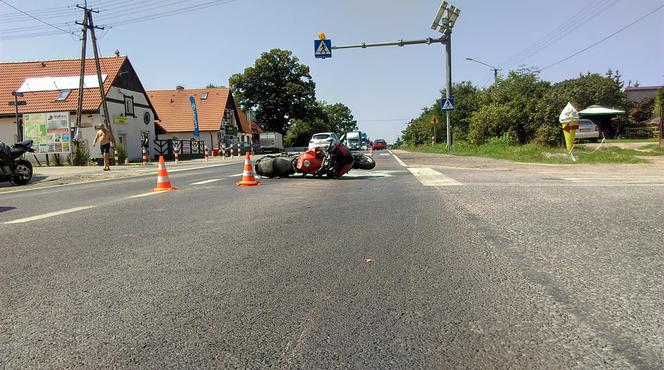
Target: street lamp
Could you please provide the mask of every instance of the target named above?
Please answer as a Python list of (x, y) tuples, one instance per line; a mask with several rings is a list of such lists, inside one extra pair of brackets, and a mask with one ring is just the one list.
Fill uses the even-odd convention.
[(466, 57), (468, 58), (464, 58), (468, 61), (472, 61), (483, 65), (488, 67), (492, 69), (494, 73), (494, 83), (496, 83), (498, 78), (498, 71), (501, 71), (498, 68), (483, 62), (470, 58)]
[[(452, 83), (451, 60), (451, 36), (452, 30), (461, 11), (460, 9), (454, 6), (448, 5), (447, 1), (443, 1), (440, 6), (431, 27), (433, 30), (437, 30), (442, 33), (445, 40), (446, 60), (446, 98), (449, 99), (452, 97)], [(446, 128), (447, 142), (446, 146), (449, 151), (452, 146), (451, 121), (450, 112), (446, 110)]]

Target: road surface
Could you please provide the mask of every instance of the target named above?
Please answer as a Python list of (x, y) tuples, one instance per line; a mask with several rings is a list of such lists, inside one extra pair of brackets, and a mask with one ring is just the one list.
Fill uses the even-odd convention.
[(323, 368), (476, 368), (661, 367), (664, 362), (664, 223), (664, 172), (635, 175), (572, 173), (560, 167), (510, 168), (493, 164), (471, 167), (450, 167), (439, 157), (405, 154), (398, 158), (385, 151), (376, 154), (377, 166), (373, 171), (354, 171), (340, 180), (301, 179), (263, 179), (261, 187), (236, 188), (242, 164), (173, 172), (169, 176), (177, 191), (153, 194), (154, 177), (139, 177), (0, 194), (0, 366), (7, 368), (43, 367), (200, 368), (236, 367)]

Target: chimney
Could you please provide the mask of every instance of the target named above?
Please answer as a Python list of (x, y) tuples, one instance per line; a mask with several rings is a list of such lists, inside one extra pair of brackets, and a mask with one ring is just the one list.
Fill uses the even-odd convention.
[(177, 85), (176, 88), (176, 90), (184, 90), (184, 87), (180, 85)]

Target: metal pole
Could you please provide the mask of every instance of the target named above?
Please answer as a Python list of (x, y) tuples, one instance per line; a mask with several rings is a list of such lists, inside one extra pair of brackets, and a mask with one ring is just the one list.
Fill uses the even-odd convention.
[[(452, 98), (452, 83), (451, 60), (451, 30), (447, 33), (447, 38), (445, 43), (446, 59), (446, 98)], [(447, 141), (446, 146), (447, 150), (451, 150), (453, 142), (452, 143), (451, 120), (450, 113), (449, 110), (446, 114), (446, 119)]]
[(498, 69), (495, 69), (494, 67), (494, 84), (496, 84), (498, 79)]
[(18, 97), (16, 93), (17, 92), (14, 92), (15, 114), (17, 130), (17, 140), (18, 142), (22, 141), (22, 133), (21, 126), (19, 120), (18, 101)]

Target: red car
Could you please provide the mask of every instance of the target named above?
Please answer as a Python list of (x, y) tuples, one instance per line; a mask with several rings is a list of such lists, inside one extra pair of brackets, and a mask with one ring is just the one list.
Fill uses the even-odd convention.
[(373, 143), (373, 149), (376, 150), (386, 149), (387, 147), (386, 141), (383, 139), (375, 139)]

